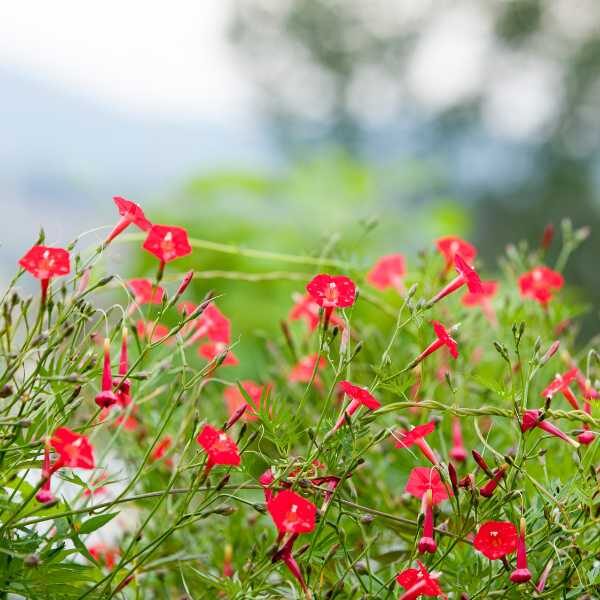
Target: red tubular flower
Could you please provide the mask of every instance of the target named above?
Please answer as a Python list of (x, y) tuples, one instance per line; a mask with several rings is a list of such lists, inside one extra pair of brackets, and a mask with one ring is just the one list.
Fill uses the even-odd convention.
[(413, 445), (417, 446), (428, 460), (434, 465), (438, 465), (439, 462), (433, 451), (424, 438), (435, 430), (435, 423), (432, 421), (427, 423), (417, 426), (410, 430), (399, 431), (395, 437), (397, 448), (407, 448)]
[(468, 291), (461, 299), (462, 304), (467, 307), (471, 307), (480, 306), (485, 316), (490, 323), (495, 326), (497, 322), (496, 314), (492, 305), (492, 300), (498, 290), (498, 283), (495, 281), (482, 281), (481, 284), (482, 289), (479, 293)]
[(389, 288), (394, 288), (401, 295), (404, 291), (403, 279), (406, 274), (406, 264), (405, 257), (401, 254), (392, 254), (380, 257), (373, 267), (368, 273), (366, 277), (367, 281), (375, 288), (383, 291)]
[[(326, 365), (326, 361), (324, 357), (320, 357), (316, 352), (315, 354), (302, 358), (293, 368), (288, 377), (289, 382), (294, 382), (309, 383), (316, 365), (317, 371), (323, 369)], [(321, 382), (318, 373), (314, 379), (315, 385), (319, 386)]]
[(127, 407), (131, 402), (131, 384), (129, 380), (124, 378), (129, 369), (128, 356), (128, 332), (125, 326), (122, 330), (122, 340), (118, 373), (121, 376), (115, 387), (115, 392), (117, 396), (119, 405), (123, 408)]
[(526, 583), (531, 579), (532, 575), (528, 568), (527, 561), (525, 536), (526, 532), (526, 524), (525, 519), (521, 516), (520, 523), (520, 527), (516, 550), (517, 550), (517, 568), (510, 574), (510, 580), (515, 583)]
[(164, 288), (155, 284), (150, 279), (137, 278), (139, 279), (132, 279), (127, 282), (127, 285), (134, 297), (135, 304), (140, 306), (146, 304), (161, 304), (164, 298), (165, 292)]
[(415, 600), (420, 596), (438, 597), (447, 598), (437, 582), (440, 576), (440, 573), (429, 573), (424, 564), (417, 560), (418, 569), (410, 568), (400, 573), (396, 577), (396, 581), (406, 590), (399, 600)]
[(538, 582), (535, 587), (536, 591), (540, 594), (544, 591), (548, 577), (552, 569), (554, 560), (550, 559), (546, 565), (539, 578)]
[(107, 569), (112, 570), (116, 564), (120, 553), (118, 548), (101, 543), (97, 543), (88, 547), (89, 552), (95, 560), (104, 564)]
[(600, 397), (600, 393), (592, 386), (590, 381), (584, 375), (579, 369), (576, 369), (576, 381), (581, 392), (586, 400), (596, 400)]
[(156, 462), (162, 460), (172, 445), (173, 441), (171, 436), (167, 434), (154, 448), (150, 456), (151, 461)]
[(252, 401), (252, 406), (247, 403), (246, 399), (237, 386), (233, 386), (226, 388), (224, 395), (227, 405), (230, 418), (239, 411), (242, 407), (246, 408), (242, 416), (243, 421), (254, 421), (257, 419), (256, 410), (260, 407), (260, 403), (265, 387), (264, 385), (260, 385), (251, 380), (244, 380), (239, 383)]
[(64, 249), (38, 245), (32, 247), (19, 261), (19, 265), (31, 274), (41, 282), (41, 303), (45, 304), (47, 297), (47, 292), (50, 280), (53, 277), (67, 275), (70, 271), (70, 256), (68, 251)]
[(234, 575), (234, 571), (232, 562), (233, 554), (233, 549), (231, 544), (226, 544), (224, 549), (223, 568), (223, 577), (231, 577)]
[(316, 512), (316, 506), (311, 502), (291, 490), (283, 490), (273, 497), (267, 502), (267, 509), (279, 532), (298, 534), (312, 532), (315, 526)]
[(47, 504), (51, 502), (55, 499), (51, 491), (51, 475), (52, 475), (50, 459), (50, 446), (47, 441), (44, 447), (44, 455), (42, 471), (42, 485), (35, 497), (37, 501), (43, 504)]
[(273, 492), (270, 488), (275, 479), (271, 467), (270, 467), (259, 477), (259, 482), (263, 489), (266, 504), (273, 498)]
[(491, 560), (495, 560), (500, 559), (514, 552), (517, 546), (517, 540), (518, 536), (516, 527), (511, 522), (503, 521), (489, 521), (481, 525), (474, 539), (473, 544), (474, 548), (480, 552), (487, 558)]
[[(313, 331), (319, 326), (319, 305), (310, 294), (302, 295), (296, 293), (293, 297), (295, 303), (290, 312), (288, 317), (291, 321), (303, 319), (307, 326), (309, 331)], [(330, 324), (343, 328), (344, 324), (343, 320), (332, 313), (330, 316)]]
[(415, 359), (410, 363), (409, 368), (413, 368), (427, 357), (436, 351), (445, 346), (449, 349), (451, 356), (456, 359), (458, 356), (458, 346), (456, 341), (451, 336), (449, 331), (440, 323), (434, 320), (432, 323), (437, 339), (433, 342)]
[(563, 374), (557, 374), (551, 383), (541, 392), (541, 396), (545, 398), (552, 398), (556, 393), (560, 392), (575, 410), (579, 410), (579, 404), (573, 392), (570, 388), (571, 383), (576, 382), (578, 369), (576, 367)]
[(471, 294), (483, 294), (483, 289), (481, 279), (473, 267), (469, 266), (465, 260), (457, 253), (454, 257), (454, 263), (458, 276), (450, 282), (429, 301), (430, 306), (456, 291), (465, 284)]
[(190, 269), (186, 274), (182, 280), (176, 291), (175, 296), (175, 301), (182, 295), (183, 295), (191, 282), (194, 276), (194, 271)]
[(432, 489), (428, 489), (423, 496), (422, 505), (422, 511), (424, 514), (423, 534), (418, 543), (418, 550), (420, 554), (427, 553), (436, 553), (437, 545), (434, 539), (433, 497)]
[(546, 420), (542, 419), (542, 414), (540, 410), (534, 409), (524, 411), (521, 426), (521, 431), (525, 432), (535, 427), (537, 427), (548, 433), (565, 441), (570, 444), (575, 448), (579, 448), (579, 443), (567, 435), (555, 426)]
[(204, 344), (198, 347), (198, 354), (210, 362), (216, 359), (221, 355), (226, 352), (225, 356), (220, 365), (225, 366), (235, 366), (239, 364), (239, 361), (233, 352), (227, 349), (227, 343), (221, 342), (213, 342)]
[(345, 422), (346, 414), (349, 418), (360, 406), (364, 406), (370, 410), (376, 410), (381, 407), (381, 403), (365, 388), (353, 384), (348, 381), (343, 381), (338, 385), (342, 391), (352, 399), (346, 408), (342, 413), (335, 424), (332, 431), (337, 431)]
[(119, 399), (113, 391), (113, 381), (111, 371), (110, 348), (110, 340), (105, 337), (103, 349), (104, 347), (104, 358), (101, 391), (95, 396), (95, 401), (98, 406), (102, 408), (109, 408), (118, 402)]
[(486, 484), (481, 487), (479, 491), (482, 496), (487, 498), (491, 497), (494, 493), (500, 481), (504, 478), (509, 466), (507, 463), (503, 463), (501, 466), (496, 469), (493, 473), (493, 477)]
[(348, 307), (354, 304), (356, 296), (356, 287), (354, 282), (349, 278), (345, 276), (332, 276), (325, 274), (319, 274), (312, 279), (306, 286), (306, 290), (310, 294), (317, 304), (325, 309), (325, 323), (328, 323), (334, 308), (341, 308)]
[(210, 341), (227, 344), (231, 343), (231, 322), (218, 308), (214, 303), (210, 303), (196, 321), (196, 326), (197, 330), (194, 337), (198, 338), (206, 336)]
[(113, 197), (113, 200), (116, 205), (121, 218), (105, 241), (105, 245), (109, 243), (114, 239), (130, 225), (134, 224), (142, 230), (147, 231), (151, 228), (152, 224), (147, 220), (141, 207), (134, 202), (125, 199), (121, 197)]
[(208, 475), (213, 466), (218, 465), (222, 465), (239, 466), (241, 461), (238, 447), (234, 441), (225, 433), (209, 425), (205, 425), (197, 437), (197, 441), (203, 448), (207, 454), (207, 459), (204, 474)]
[(456, 255), (459, 254), (468, 263), (472, 263), (477, 255), (477, 249), (467, 242), (456, 236), (447, 236), (438, 239), (436, 243), (437, 249), (443, 256), (446, 262), (446, 271), (450, 270), (454, 264)]
[(61, 427), (55, 431), (50, 440), (50, 444), (58, 454), (59, 458), (51, 468), (49, 472), (54, 473), (60, 468), (67, 467), (74, 468), (91, 469), (95, 468), (95, 461), (93, 453), (93, 448), (87, 436), (77, 434), (66, 427)]
[(152, 225), (143, 246), (143, 248), (157, 257), (160, 261), (159, 274), (158, 279), (161, 279), (165, 264), (178, 258), (183, 257), (193, 252), (188, 239), (187, 231), (180, 227), (161, 225)]
[[(583, 426), (584, 431), (578, 435), (578, 442), (584, 445), (588, 445), (592, 443), (596, 437), (594, 432), (590, 430), (590, 427), (588, 423), (584, 423)], [(587, 399), (584, 403), (584, 412), (591, 415), (591, 406)]]
[(432, 502), (435, 505), (449, 498), (453, 492), (449, 492), (442, 481), (438, 472), (435, 468), (423, 467), (414, 467), (411, 472), (406, 486), (405, 491), (415, 497), (422, 499), (424, 495), (428, 490), (432, 490)]
[(468, 456), (467, 451), (464, 446), (461, 427), (460, 418), (454, 415), (452, 422), (452, 433), (453, 445), (449, 453), (450, 457), (457, 462), (464, 462)]
[(529, 272), (525, 273), (519, 277), (519, 284), (521, 295), (525, 298), (530, 298), (535, 300), (545, 308), (553, 297), (553, 294), (564, 286), (564, 279), (561, 274), (544, 266), (539, 266)]

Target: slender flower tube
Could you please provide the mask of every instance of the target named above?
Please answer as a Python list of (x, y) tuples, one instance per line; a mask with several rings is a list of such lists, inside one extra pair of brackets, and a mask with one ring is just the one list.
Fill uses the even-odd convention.
[(113, 200), (121, 217), (103, 244), (108, 244), (127, 228), (129, 225), (134, 224), (142, 230), (147, 232), (150, 228), (151, 224), (146, 218), (143, 211), (139, 205), (122, 197), (114, 197)]
[(42, 471), (42, 475), (43, 483), (36, 495), (36, 500), (41, 503), (47, 504), (53, 501), (54, 497), (51, 492), (51, 475), (52, 475), (50, 463), (50, 445), (49, 440), (47, 440), (44, 449), (44, 455)]
[(456, 341), (450, 336), (454, 328), (448, 330), (440, 323), (434, 320), (432, 323), (437, 339), (430, 344), (422, 353), (411, 362), (408, 368), (412, 369), (426, 358), (444, 346), (447, 346), (453, 358), (458, 358), (458, 346)]
[(449, 453), (451, 458), (459, 462), (464, 462), (467, 457), (467, 452), (464, 446), (461, 427), (460, 418), (455, 416), (452, 422), (452, 431), (453, 445)]
[(525, 519), (521, 516), (519, 535), (517, 542), (517, 568), (510, 574), (510, 580), (515, 583), (526, 583), (531, 579), (532, 575), (528, 568), (527, 561), (525, 537), (526, 529), (526, 524)]
[(535, 587), (536, 591), (541, 594), (545, 590), (546, 583), (550, 573), (553, 566), (554, 560), (550, 559), (543, 570), (537, 583)]
[(484, 472), (489, 478), (493, 478), (493, 473), (487, 464), (485, 460), (478, 451), (472, 449), (472, 455), (474, 459), (477, 464)]
[(438, 465), (439, 463), (438, 459), (429, 445), (424, 438), (435, 430), (435, 423), (432, 421), (424, 424), (419, 425), (408, 431), (400, 431), (395, 436), (397, 448), (407, 448), (413, 445), (416, 445), (427, 459), (434, 465)]
[(531, 409), (524, 412), (520, 431), (525, 432), (535, 427), (537, 427), (550, 434), (561, 439), (570, 444), (575, 448), (578, 448), (580, 444), (578, 442), (567, 435), (554, 425), (546, 420), (543, 419), (541, 411), (536, 409)]
[(353, 384), (348, 381), (342, 381), (339, 385), (344, 394), (349, 396), (351, 400), (347, 407), (341, 414), (333, 427), (332, 432), (336, 431), (345, 423), (346, 415), (349, 417), (355, 413), (362, 404), (369, 410), (376, 410), (381, 407), (380, 402), (365, 388)]
[(494, 493), (500, 481), (504, 478), (509, 466), (507, 463), (503, 463), (500, 467), (495, 470), (493, 474), (493, 478), (480, 488), (480, 494), (484, 497), (490, 498)]
[(434, 539), (433, 496), (431, 488), (423, 495), (423, 507), (424, 517), (423, 534), (418, 543), (418, 549), (419, 553), (436, 553), (437, 545)]
[(483, 289), (481, 279), (473, 267), (469, 266), (467, 262), (458, 253), (454, 257), (454, 266), (459, 275), (450, 282), (431, 299), (428, 303), (429, 306), (432, 306), (447, 296), (459, 289), (465, 284), (468, 288), (470, 293), (475, 294), (479, 294), (483, 293)]
[[(594, 440), (596, 436), (594, 432), (590, 430), (590, 426), (588, 423), (584, 423), (583, 426), (584, 431), (578, 435), (577, 439), (580, 444), (587, 445), (591, 444)], [(591, 407), (590, 402), (586, 400), (584, 403), (584, 412), (591, 415)]]
[(122, 332), (122, 340), (120, 353), (118, 374), (121, 376), (115, 387), (115, 392), (118, 398), (118, 402), (121, 407), (127, 407), (131, 402), (131, 382), (127, 379), (124, 378), (129, 369), (128, 354), (128, 333), (127, 328), (123, 327)]
[(105, 338), (104, 343), (104, 358), (101, 391), (95, 396), (95, 401), (98, 406), (102, 408), (109, 408), (118, 402), (118, 396), (112, 391), (113, 385), (113, 381), (111, 371), (110, 348), (110, 342), (109, 338)]

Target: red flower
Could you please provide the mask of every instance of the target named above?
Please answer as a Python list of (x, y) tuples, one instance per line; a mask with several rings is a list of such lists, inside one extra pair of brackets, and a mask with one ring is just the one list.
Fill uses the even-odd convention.
[(164, 458), (166, 454), (172, 445), (173, 440), (171, 436), (167, 435), (155, 446), (149, 458), (153, 461), (158, 461)]
[(190, 254), (192, 251), (188, 238), (187, 231), (180, 227), (161, 225), (152, 225), (143, 246), (144, 249), (153, 254), (160, 260), (163, 265), (176, 259)]
[(573, 392), (569, 387), (573, 382), (577, 380), (578, 370), (576, 366), (564, 374), (557, 374), (551, 383), (541, 392), (541, 396), (545, 398), (552, 398), (559, 391), (575, 410), (579, 410), (579, 404)]
[(496, 325), (497, 321), (494, 309), (491, 300), (496, 295), (498, 288), (498, 283), (495, 281), (482, 281), (481, 284), (482, 288), (480, 292), (475, 292), (467, 291), (461, 299), (462, 304), (467, 307), (481, 306), (483, 313), (491, 324)]
[[(158, 342), (167, 336), (170, 330), (167, 326), (150, 321), (138, 320), (136, 326), (137, 334), (140, 339), (149, 339), (151, 343)], [(172, 344), (172, 339), (168, 339), (163, 343)]]
[(231, 326), (230, 321), (218, 308), (214, 303), (210, 303), (196, 321), (197, 332), (195, 337), (200, 337), (207, 336), (211, 341), (229, 344), (231, 340)]
[[(198, 354), (210, 362), (214, 360), (221, 355), (227, 350), (227, 344), (222, 342), (216, 342), (214, 343), (210, 343), (204, 344), (198, 347)], [(239, 364), (239, 361), (232, 351), (227, 351), (223, 360), (220, 364), (224, 366), (235, 366)]]
[(316, 506), (311, 502), (294, 492), (289, 490), (285, 490), (278, 493), (275, 497), (270, 499), (267, 503), (267, 508), (279, 532), (284, 533), (293, 533), (298, 534), (312, 532), (315, 526), (316, 510)]
[(367, 275), (366, 279), (372, 286), (382, 291), (391, 287), (395, 288), (400, 293), (404, 292), (403, 278), (406, 274), (406, 265), (404, 256), (400, 254), (392, 254), (379, 258)]
[(253, 404), (249, 405), (246, 399), (239, 389), (235, 386), (228, 387), (224, 393), (230, 417), (237, 413), (243, 406), (247, 407), (241, 418), (246, 421), (253, 421), (257, 420), (256, 411), (260, 406), (260, 403), (265, 387), (264, 385), (260, 385), (251, 380), (245, 380), (240, 382), (241, 386), (251, 399)]
[(51, 469), (52, 473), (63, 467), (89, 469), (95, 468), (95, 461), (93, 453), (93, 448), (87, 437), (76, 433), (65, 427), (61, 427), (56, 430), (51, 438), (50, 443), (59, 456), (58, 460)]
[(117, 427), (122, 426), (127, 431), (135, 431), (140, 423), (135, 416), (131, 415), (118, 415), (114, 422), (114, 426)]
[(344, 424), (345, 420), (344, 412), (349, 418), (363, 404), (368, 410), (376, 410), (381, 407), (381, 403), (365, 388), (360, 387), (353, 384), (348, 381), (343, 381), (338, 385), (342, 391), (352, 399), (343, 413), (339, 417), (332, 431), (336, 431)]
[(113, 381), (111, 371), (110, 348), (110, 340), (105, 337), (103, 349), (104, 347), (104, 358), (101, 391), (95, 396), (95, 401), (98, 406), (102, 408), (109, 408), (118, 402), (118, 397), (113, 391)]
[(503, 463), (501, 466), (494, 470), (492, 477), (486, 484), (481, 487), (479, 491), (482, 496), (487, 498), (491, 497), (494, 493), (501, 480), (504, 478), (509, 466), (507, 463)]
[(446, 272), (454, 265), (456, 255), (459, 254), (467, 263), (471, 263), (477, 255), (477, 249), (467, 242), (456, 236), (447, 236), (438, 239), (436, 243), (437, 249), (443, 256), (446, 262)]
[(396, 435), (396, 448), (407, 448), (413, 445), (417, 445), (424, 455), (432, 464), (437, 465), (439, 461), (430, 447), (424, 438), (435, 430), (435, 423), (433, 421), (417, 426), (410, 430), (399, 431)]
[(165, 290), (148, 279), (138, 278), (140, 279), (132, 279), (127, 282), (127, 285), (133, 294), (135, 303), (138, 305), (151, 304), (161, 304), (165, 294)]
[(312, 279), (306, 286), (307, 292), (312, 296), (319, 306), (326, 308), (345, 307), (349, 307), (354, 303), (356, 295), (356, 287), (353, 281), (347, 277), (343, 276), (332, 276), (325, 274), (319, 274)]
[(457, 253), (454, 258), (454, 263), (458, 276), (449, 283), (430, 300), (429, 305), (432, 305), (454, 292), (464, 285), (467, 285), (469, 292), (473, 294), (481, 294), (483, 289), (481, 280), (475, 269), (468, 265), (466, 261)]
[(41, 298), (43, 304), (46, 300), (49, 282), (52, 277), (67, 275), (70, 271), (70, 256), (67, 250), (60, 248), (56, 248), (38, 245), (33, 247), (19, 260), (19, 264), (36, 278), (41, 280)]
[[(320, 357), (316, 352), (315, 354), (302, 358), (293, 368), (288, 378), (289, 382), (297, 382), (308, 383), (311, 379), (313, 372), (318, 360), (317, 370), (323, 369), (326, 365), (326, 361), (324, 357)], [(317, 373), (314, 380), (316, 385), (320, 385), (320, 379)]]
[(405, 490), (408, 493), (420, 499), (422, 499), (427, 490), (432, 490), (432, 501), (434, 505), (439, 503), (449, 498), (449, 493), (441, 479), (439, 473), (435, 468), (423, 467), (414, 467), (411, 472)]
[(561, 274), (545, 266), (540, 266), (520, 276), (519, 281), (520, 292), (523, 297), (534, 299), (545, 308), (553, 296), (554, 292), (560, 290), (564, 284), (564, 279)]
[(525, 536), (526, 532), (526, 524), (525, 519), (521, 516), (519, 534), (517, 542), (517, 561), (516, 569), (510, 574), (510, 580), (515, 583), (526, 583), (531, 579), (532, 575), (528, 568), (527, 561)]
[(594, 388), (589, 380), (584, 375), (578, 368), (577, 370), (576, 381), (581, 392), (586, 400), (595, 400), (600, 398), (600, 393)]
[(119, 549), (115, 547), (109, 546), (103, 543), (98, 543), (88, 547), (88, 551), (96, 561), (101, 562), (110, 570), (112, 570), (116, 564), (118, 558), (120, 554)]
[(474, 548), (480, 552), (486, 557), (491, 560), (496, 560), (502, 558), (516, 550), (518, 536), (516, 527), (512, 523), (504, 521), (489, 521), (482, 524), (473, 541)]
[(424, 515), (423, 534), (418, 543), (418, 550), (420, 554), (427, 553), (436, 553), (437, 545), (434, 539), (433, 497), (432, 489), (428, 489), (423, 496), (422, 503), (423, 506), (422, 511)]
[(446, 597), (436, 580), (441, 575), (433, 573), (429, 574), (424, 564), (417, 560), (418, 569), (412, 568), (407, 569), (396, 576), (396, 580), (406, 591), (400, 598), (400, 600), (416, 600), (419, 596), (442, 597)]
[(408, 368), (413, 368), (421, 362), (427, 357), (442, 347), (446, 346), (450, 352), (451, 356), (456, 359), (458, 356), (458, 344), (451, 336), (449, 331), (440, 323), (436, 321), (432, 321), (432, 325), (434, 329), (437, 339), (433, 342), (416, 358), (411, 362)]
[[(314, 331), (318, 326), (320, 318), (319, 313), (320, 308), (318, 304), (310, 294), (303, 295), (298, 294), (293, 296), (295, 303), (289, 314), (289, 320), (295, 320), (304, 319), (310, 331)], [(332, 313), (330, 317), (331, 324), (339, 327), (343, 327), (344, 321)]]
[(461, 462), (465, 461), (467, 457), (467, 452), (464, 446), (463, 442), (460, 419), (459, 417), (455, 416), (452, 422), (452, 431), (453, 445), (449, 453), (450, 457), (456, 461)]
[(203, 448), (207, 454), (207, 460), (205, 468), (205, 474), (209, 473), (213, 466), (218, 465), (222, 465), (239, 466), (241, 461), (238, 447), (234, 441), (225, 433), (209, 425), (205, 425), (197, 437), (197, 441)]
[(579, 448), (579, 443), (564, 433), (554, 425), (542, 418), (542, 414), (540, 410), (534, 409), (524, 411), (521, 426), (521, 431), (525, 432), (533, 428), (537, 427), (548, 433), (565, 441), (576, 448)]
[(135, 225), (144, 231), (148, 231), (152, 225), (146, 218), (142, 209), (139, 205), (134, 202), (125, 199), (121, 197), (113, 197), (113, 200), (116, 205), (121, 218), (107, 238), (104, 244), (108, 244), (131, 224)]

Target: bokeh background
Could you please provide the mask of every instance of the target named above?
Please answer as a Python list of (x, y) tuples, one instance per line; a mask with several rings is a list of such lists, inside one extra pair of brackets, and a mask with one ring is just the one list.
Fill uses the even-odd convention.
[[(186, 225), (194, 237), (272, 250), (317, 253), (326, 250), (367, 265), (381, 252), (402, 251), (413, 257), (436, 236), (447, 233), (462, 234), (478, 245), (489, 275), (506, 244), (524, 239), (537, 246), (545, 225), (570, 217), (576, 226), (591, 225), (592, 236), (570, 265), (568, 278), (596, 308), (600, 299), (598, 259), (600, 252), (600, 4), (595, 0), (428, 1), (424, 0), (181, 0), (176, 3), (33, 1), (0, 4), (0, 255), (0, 280), (7, 281), (18, 258), (44, 224), (49, 243), (63, 244), (75, 235), (113, 222), (112, 195), (123, 195), (144, 204), (153, 220)], [(195, 268), (254, 271), (275, 266), (208, 252), (195, 254), (190, 262)], [(253, 302), (274, 302), (273, 289), (247, 291)], [(89, 234), (94, 242), (104, 230)]]

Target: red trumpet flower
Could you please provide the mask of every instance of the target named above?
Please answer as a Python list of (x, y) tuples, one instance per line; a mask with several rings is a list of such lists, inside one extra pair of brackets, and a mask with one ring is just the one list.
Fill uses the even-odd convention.
[(381, 407), (381, 403), (365, 388), (360, 387), (353, 384), (348, 381), (343, 381), (338, 385), (342, 391), (352, 399), (346, 408), (342, 413), (335, 424), (332, 431), (336, 431), (345, 423), (346, 414), (349, 418), (362, 405), (371, 410), (376, 410)]
[(291, 533), (296, 534), (312, 532), (315, 526), (316, 512), (316, 506), (311, 502), (294, 492), (289, 490), (283, 490), (273, 497), (267, 502), (267, 508), (272, 519), (280, 533)]
[(525, 273), (519, 277), (519, 284), (521, 295), (525, 298), (530, 298), (535, 300), (545, 308), (553, 297), (554, 293), (562, 288), (564, 284), (564, 279), (561, 274), (545, 266), (539, 266), (529, 272)]
[(579, 443), (567, 435), (550, 422), (542, 418), (542, 411), (535, 409), (531, 409), (524, 412), (521, 425), (521, 431), (525, 432), (535, 427), (537, 427), (548, 433), (565, 441), (570, 444), (575, 448), (579, 448)]
[[(319, 316), (320, 306), (310, 294), (303, 295), (295, 294), (293, 298), (295, 303), (291, 310), (288, 317), (291, 321), (303, 319), (305, 321), (309, 331), (313, 331), (319, 326)], [(330, 316), (330, 323), (335, 326), (344, 327), (344, 321), (332, 313)]]
[(231, 322), (218, 308), (214, 303), (210, 303), (196, 320), (196, 326), (197, 330), (194, 337), (198, 338), (206, 336), (210, 341), (228, 344), (231, 342)]
[(457, 253), (454, 257), (454, 263), (458, 276), (450, 282), (429, 301), (430, 306), (456, 291), (465, 284), (471, 294), (483, 294), (483, 289), (481, 279), (473, 267), (472, 267)]
[[(583, 431), (578, 435), (577, 439), (580, 444), (587, 445), (591, 444), (594, 440), (596, 436), (594, 432), (590, 430), (590, 425), (587, 423), (583, 423)], [(587, 399), (584, 403), (584, 411), (586, 414), (591, 415), (591, 406)]]
[(403, 279), (406, 274), (406, 266), (405, 257), (401, 254), (392, 254), (379, 258), (366, 277), (367, 281), (375, 288), (383, 291), (391, 287), (395, 289), (399, 293), (404, 293), (404, 288)]
[(95, 401), (97, 405), (102, 408), (109, 408), (118, 402), (120, 400), (113, 391), (113, 381), (111, 371), (110, 348), (110, 340), (105, 338), (103, 347), (104, 359), (101, 390), (96, 396)]
[(160, 262), (159, 275), (156, 279), (161, 279), (165, 264), (178, 258), (183, 257), (193, 252), (188, 239), (187, 231), (180, 227), (161, 225), (152, 225), (144, 242), (143, 248), (157, 257)]
[(480, 552), (487, 558), (491, 560), (496, 560), (504, 557), (514, 552), (517, 546), (517, 540), (518, 536), (516, 527), (512, 523), (504, 521), (489, 521), (482, 524), (473, 541), (474, 548)]
[(471, 307), (480, 306), (485, 316), (491, 324), (495, 326), (497, 322), (496, 314), (492, 305), (492, 298), (496, 295), (498, 288), (498, 283), (495, 281), (482, 281), (481, 284), (482, 289), (479, 293), (468, 291), (461, 299), (462, 304), (467, 307)]
[(260, 385), (251, 380), (244, 380), (239, 383), (252, 401), (252, 404), (248, 404), (246, 399), (237, 386), (233, 386), (229, 387), (225, 390), (224, 395), (227, 405), (230, 418), (245, 406), (245, 410), (241, 418), (245, 421), (255, 421), (257, 418), (256, 411), (260, 406), (261, 399), (265, 389), (265, 385)]
[(65, 427), (61, 427), (55, 431), (50, 440), (50, 444), (58, 454), (59, 458), (51, 468), (51, 473), (55, 472), (60, 468), (67, 467), (74, 468), (91, 469), (95, 468), (95, 461), (93, 453), (93, 448), (87, 437), (76, 433)]
[(571, 383), (576, 382), (578, 369), (576, 367), (563, 374), (557, 374), (551, 383), (541, 392), (541, 396), (545, 398), (552, 398), (556, 393), (560, 392), (575, 410), (579, 410), (579, 404), (573, 392), (570, 388)]
[(464, 462), (468, 455), (467, 451), (464, 446), (463, 442), (460, 418), (454, 415), (452, 422), (452, 431), (453, 445), (449, 453), (450, 457), (457, 462)]
[(132, 279), (127, 282), (128, 287), (134, 296), (134, 300), (137, 305), (152, 304), (161, 304), (165, 294), (165, 290), (148, 279), (139, 278), (137, 279)]
[(275, 480), (271, 466), (259, 477), (259, 484), (263, 487), (263, 491), (266, 504), (273, 498), (274, 494), (270, 487)]
[(41, 503), (46, 504), (51, 503), (55, 499), (51, 491), (51, 476), (50, 447), (49, 440), (45, 443), (44, 450), (44, 456), (42, 470), (42, 485), (36, 495), (36, 500)]
[(469, 243), (456, 236), (447, 236), (438, 239), (436, 243), (437, 249), (443, 256), (446, 262), (446, 271), (449, 271), (455, 262), (455, 257), (458, 253), (467, 263), (471, 263), (477, 255), (477, 249)]
[(434, 321), (432, 323), (437, 339), (433, 342), (416, 358), (411, 362), (408, 368), (413, 368), (427, 357), (436, 351), (445, 346), (448, 348), (452, 357), (456, 359), (458, 356), (458, 344), (451, 336), (452, 328), (449, 332), (441, 323)]
[(53, 277), (67, 275), (70, 271), (70, 256), (68, 250), (38, 245), (33, 247), (19, 260), (19, 264), (41, 282), (41, 303), (45, 304), (47, 297), (47, 292), (50, 280)]
[(207, 454), (207, 459), (204, 472), (206, 477), (214, 465), (222, 465), (239, 466), (241, 461), (238, 447), (234, 441), (225, 433), (209, 425), (205, 425), (197, 437), (197, 441), (203, 448)]
[(438, 597), (447, 598), (437, 581), (440, 577), (440, 573), (429, 573), (423, 563), (417, 560), (418, 569), (412, 568), (407, 569), (396, 576), (396, 581), (406, 590), (399, 600), (415, 600), (420, 596)]
[(325, 323), (328, 323), (334, 308), (341, 308), (348, 307), (354, 304), (356, 297), (356, 287), (354, 282), (349, 278), (345, 276), (332, 276), (325, 274), (319, 274), (312, 279), (306, 286), (306, 290), (310, 294), (317, 304), (325, 309)]
[(531, 579), (532, 575), (528, 568), (527, 561), (525, 536), (526, 532), (526, 524), (525, 519), (521, 516), (520, 523), (519, 535), (518, 537), (516, 551), (517, 549), (517, 568), (510, 574), (510, 580), (515, 583), (526, 583)]
[(485, 484), (481, 487), (479, 491), (482, 496), (487, 498), (491, 497), (494, 493), (501, 480), (504, 478), (509, 466), (507, 463), (503, 463), (501, 466), (494, 470), (492, 478)]
[(154, 448), (150, 456), (150, 461), (156, 462), (165, 459), (165, 464), (170, 468), (173, 464), (173, 460), (169, 458), (165, 458), (165, 456), (171, 447), (173, 442), (172, 436), (166, 435)]
[(147, 231), (151, 228), (152, 224), (147, 220), (141, 207), (134, 202), (125, 199), (121, 197), (113, 197), (113, 200), (116, 205), (121, 218), (107, 238), (104, 244), (108, 244), (130, 225), (134, 224), (142, 230)]
[(435, 423), (432, 421), (427, 423), (417, 426), (410, 430), (399, 431), (395, 436), (397, 448), (407, 448), (416, 445), (430, 462), (434, 465), (440, 464), (433, 451), (424, 438), (435, 430)]
[(427, 490), (432, 490), (432, 501), (433, 505), (437, 504), (447, 499), (454, 494), (445, 487), (436, 468), (422, 467), (414, 467), (411, 472), (406, 486), (405, 491), (415, 497), (422, 499)]
[(424, 514), (423, 534), (418, 543), (418, 550), (420, 554), (427, 553), (435, 553), (437, 546), (434, 537), (433, 499), (433, 494), (431, 489), (428, 489), (423, 496), (422, 505), (422, 511)]

